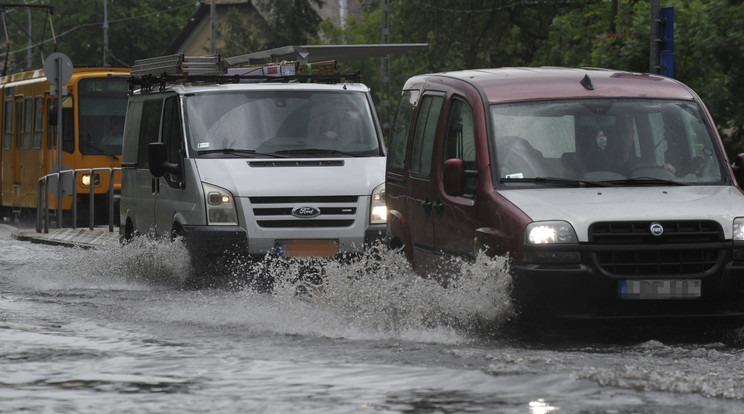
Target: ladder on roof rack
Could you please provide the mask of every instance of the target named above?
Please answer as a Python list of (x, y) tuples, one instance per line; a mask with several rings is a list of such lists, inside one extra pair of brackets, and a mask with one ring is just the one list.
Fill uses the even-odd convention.
[(167, 84), (191, 82), (216, 83), (216, 84), (250, 82), (299, 82), (338, 83), (344, 80), (354, 82), (360, 82), (360, 73), (338, 73), (336, 61), (331, 61), (312, 63), (287, 62), (253, 65), (237, 68), (228, 69), (225, 61), (217, 55), (203, 56), (185, 56), (181, 54), (153, 58), (136, 60), (129, 79), (130, 87), (130, 94), (134, 92), (135, 86), (140, 86), (143, 93), (149, 93), (156, 86), (164, 90)]
[(130, 84), (130, 94), (138, 84), (146, 94), (152, 87), (158, 85), (162, 91), (168, 83), (199, 82), (224, 83), (251, 82), (310, 82), (337, 83), (343, 80), (360, 82), (360, 73), (338, 73), (337, 60), (350, 60), (385, 56), (391, 53), (400, 53), (428, 48), (428, 44), (374, 44), (370, 45), (316, 45), (290, 46), (222, 59), (219, 55), (197, 56), (187, 56), (180, 54), (137, 60), (131, 71)]

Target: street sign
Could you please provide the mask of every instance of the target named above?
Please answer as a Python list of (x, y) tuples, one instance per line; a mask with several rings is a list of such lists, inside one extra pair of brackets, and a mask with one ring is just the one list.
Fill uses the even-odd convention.
[(44, 65), (45, 77), (54, 85), (58, 87), (62, 86), (70, 80), (73, 72), (73, 64), (68, 56), (60, 52), (54, 52), (46, 58)]

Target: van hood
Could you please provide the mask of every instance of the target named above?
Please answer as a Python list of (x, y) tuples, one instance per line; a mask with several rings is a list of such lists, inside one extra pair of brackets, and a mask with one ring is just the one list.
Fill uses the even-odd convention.
[(744, 217), (744, 196), (740, 190), (733, 186), (675, 186), (673, 187), (623, 187), (601, 188), (565, 188), (519, 189), (499, 191), (499, 193), (520, 209), (534, 221), (553, 220), (563, 220), (568, 222), (574, 227), (580, 242), (588, 242), (588, 228), (594, 222), (621, 221), (714, 220), (719, 222), (727, 239), (731, 239), (733, 231), (733, 218), (740, 216)]
[(385, 168), (385, 157), (360, 157), (358, 158), (326, 158), (322, 159), (310, 158), (286, 159), (208, 159), (202, 158), (194, 160), (202, 181), (227, 189), (236, 197), (266, 196), (353, 195), (361, 196), (370, 195), (374, 187), (384, 182)]

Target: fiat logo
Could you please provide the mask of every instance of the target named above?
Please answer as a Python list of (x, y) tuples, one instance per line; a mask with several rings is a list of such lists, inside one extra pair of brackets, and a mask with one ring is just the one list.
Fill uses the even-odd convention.
[(655, 223), (651, 223), (649, 228), (650, 232), (653, 236), (660, 236), (663, 234), (664, 230), (663, 226), (659, 223), (657, 222), (653, 222)]
[(299, 207), (292, 208), (292, 215), (299, 218), (311, 218), (319, 216), (321, 212), (319, 208), (307, 206), (303, 206)]

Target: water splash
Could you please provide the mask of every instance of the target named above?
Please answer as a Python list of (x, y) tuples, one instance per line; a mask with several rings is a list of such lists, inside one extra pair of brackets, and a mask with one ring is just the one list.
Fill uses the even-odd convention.
[[(450, 330), (469, 335), (483, 336), (487, 331), (497, 329), (514, 315), (510, 296), (511, 278), (508, 272), (508, 262), (502, 258), (490, 258), (480, 254), (474, 263), (453, 258), (446, 266), (451, 272), (445, 285), (431, 278), (423, 278), (416, 274), (402, 254), (382, 246), (374, 246), (356, 256), (342, 260), (308, 259), (280, 259), (268, 256), (253, 266), (253, 277), (257, 271), (273, 280), (272, 295), (281, 301), (308, 300), (343, 317), (347, 322), (380, 332), (397, 333), (425, 330)], [(247, 283), (245, 289), (255, 288), (256, 284)]]

